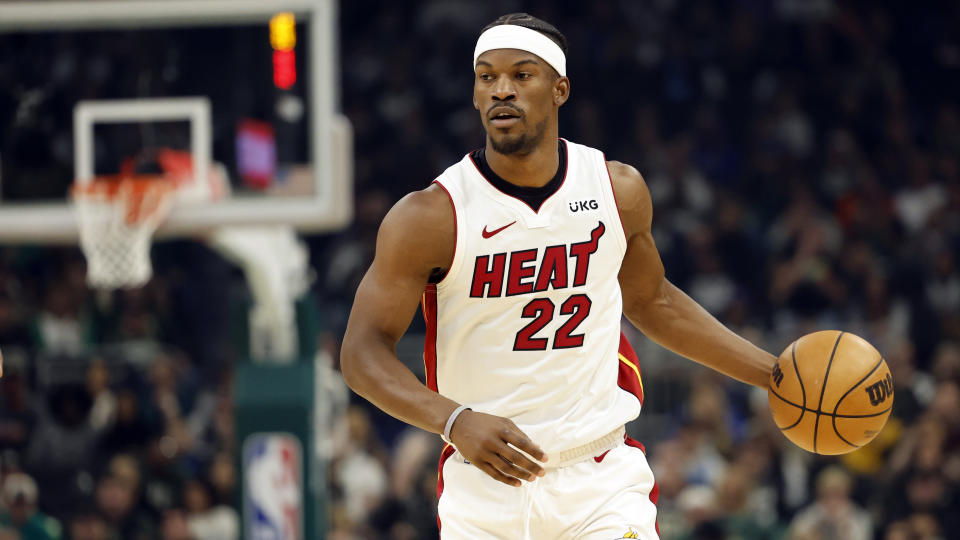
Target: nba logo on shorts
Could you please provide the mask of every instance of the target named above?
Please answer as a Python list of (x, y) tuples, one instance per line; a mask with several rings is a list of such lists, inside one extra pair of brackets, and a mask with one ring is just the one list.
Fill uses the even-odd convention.
[(298, 439), (287, 433), (257, 433), (249, 436), (243, 444), (244, 505), (243, 509), (246, 535), (247, 540), (303, 540), (303, 493), (301, 477), (302, 465), (302, 449)]

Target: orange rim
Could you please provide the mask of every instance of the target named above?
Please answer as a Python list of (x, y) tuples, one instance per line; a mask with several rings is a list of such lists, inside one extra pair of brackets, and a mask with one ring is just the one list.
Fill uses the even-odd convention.
[(131, 177), (118, 175), (97, 176), (90, 181), (82, 184), (75, 182), (71, 188), (71, 196), (75, 202), (96, 202), (113, 205), (123, 205), (125, 209), (125, 223), (136, 224), (151, 218), (166, 208), (175, 188), (174, 183), (167, 177), (160, 175), (140, 175)]
[(71, 187), (71, 195), (75, 198), (82, 198), (87, 195), (103, 195), (110, 198), (116, 197), (120, 192), (120, 188), (123, 187), (133, 193), (143, 193), (151, 189), (157, 189), (159, 184), (165, 186), (169, 189), (173, 189), (173, 182), (164, 175), (141, 175), (133, 176), (111, 175), (95, 176), (92, 180), (83, 183), (75, 182)]

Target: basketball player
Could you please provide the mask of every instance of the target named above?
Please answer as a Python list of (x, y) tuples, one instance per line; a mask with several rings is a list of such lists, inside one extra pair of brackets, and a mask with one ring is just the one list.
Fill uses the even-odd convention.
[[(656, 486), (641, 445), (625, 436), (624, 424), (638, 416), (644, 394), (635, 355), (620, 332), (621, 313), (652, 340), (681, 355), (747, 383), (764, 387), (776, 359), (730, 331), (664, 277), (664, 270), (651, 234), (651, 197), (641, 175), (631, 166), (607, 160), (600, 151), (558, 138), (558, 109), (569, 99), (571, 84), (565, 73), (566, 39), (554, 26), (525, 14), (510, 14), (485, 27), (475, 46), (473, 104), (486, 131), (486, 144), (446, 170), (426, 189), (407, 195), (392, 208), (380, 226), (375, 259), (357, 291), (342, 349), (342, 371), (350, 387), (392, 416), (442, 436), (449, 443), (441, 455), (438, 518), (443, 539), (571, 539), (656, 538)], [(394, 350), (420, 301), (428, 328), (425, 350), (426, 387), (398, 359)]]

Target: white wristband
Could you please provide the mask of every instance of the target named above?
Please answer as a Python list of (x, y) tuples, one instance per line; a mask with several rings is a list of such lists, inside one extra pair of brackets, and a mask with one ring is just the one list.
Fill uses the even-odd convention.
[(449, 444), (453, 444), (450, 438), (450, 433), (453, 425), (455, 421), (462, 412), (466, 410), (472, 410), (471, 408), (465, 405), (459, 405), (450, 415), (447, 421), (443, 432), (441, 436), (444, 441)]

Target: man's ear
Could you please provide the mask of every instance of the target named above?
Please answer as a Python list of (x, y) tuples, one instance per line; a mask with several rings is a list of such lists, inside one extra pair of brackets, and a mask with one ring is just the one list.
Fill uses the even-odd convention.
[(553, 101), (556, 106), (561, 106), (568, 100), (570, 93), (570, 80), (566, 77), (559, 77), (555, 82), (553, 86)]

